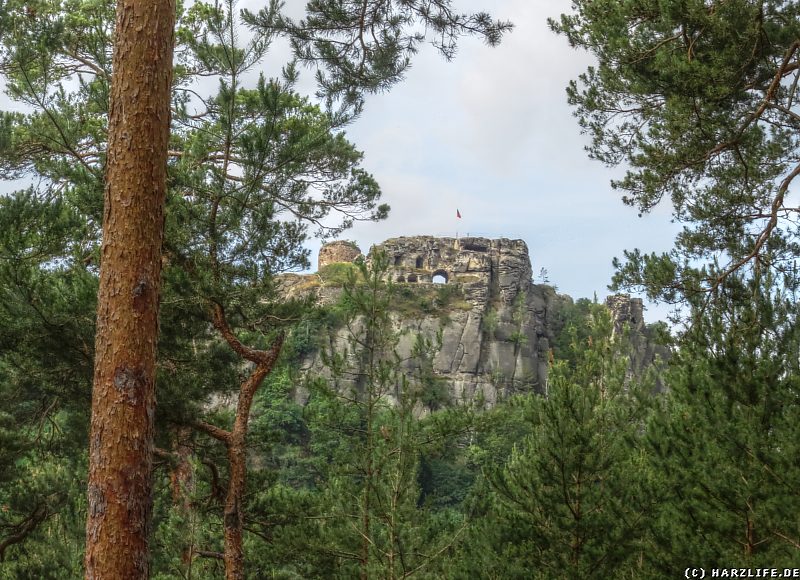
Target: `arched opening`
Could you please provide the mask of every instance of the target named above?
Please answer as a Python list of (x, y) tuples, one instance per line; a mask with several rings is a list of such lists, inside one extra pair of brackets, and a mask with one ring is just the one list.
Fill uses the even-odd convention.
[(396, 255), (394, 258), (394, 266), (401, 266), (402, 264), (402, 255)]
[(416, 260), (416, 265), (415, 267), (419, 269), (423, 268), (423, 258), (421, 257), (417, 257)]
[(398, 282), (404, 283), (406, 280), (404, 276), (403, 275), (399, 275), (396, 279), (397, 283)]
[(432, 279), (432, 283), (437, 284), (448, 284), (448, 276), (446, 272), (442, 270), (438, 270), (433, 273)]
[(407, 278), (407, 282), (412, 283), (416, 283), (417, 281), (417, 276), (414, 274), (409, 274)]

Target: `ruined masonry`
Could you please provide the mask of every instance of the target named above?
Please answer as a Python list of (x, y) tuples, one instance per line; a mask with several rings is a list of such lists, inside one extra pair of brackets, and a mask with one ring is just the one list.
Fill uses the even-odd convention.
[[(457, 284), (464, 295), (459, 307), (449, 310), (443, 327), (441, 316), (421, 314), (397, 319), (398, 330), (403, 331), (399, 349), (402, 358), (410, 353), (418, 332), (433, 337), (441, 328), (442, 345), (434, 361), (434, 372), (448, 381), (452, 401), (481, 401), (488, 406), (512, 392), (527, 390), (545, 392), (551, 342), (560, 328), (555, 316), (560, 302), (572, 300), (568, 296), (560, 295), (550, 286), (534, 284), (531, 279), (532, 269), (527, 246), (522, 240), (469, 237), (459, 239), (416, 236), (390, 239), (373, 247), (367, 257), (369, 262), (378, 250), (386, 253), (390, 264), (389, 275), (394, 283), (414, 285)], [(628, 322), (632, 337), (644, 331), (641, 301), (622, 295), (609, 297), (608, 306), (612, 311), (617, 329)], [(319, 256), (319, 269), (337, 262), (352, 262), (362, 254), (353, 242), (334, 242), (322, 247)], [(295, 289), (309, 286), (303, 283), (304, 275), (286, 279), (285, 289), (288, 295), (297, 294)], [(637, 347), (633, 350), (640, 353), (636, 365), (650, 364), (656, 355), (655, 350)], [(335, 299), (339, 292), (322, 286), (315, 288), (319, 301), (326, 302)], [(304, 364), (307, 368), (320, 367), (320, 360), (309, 360)]]

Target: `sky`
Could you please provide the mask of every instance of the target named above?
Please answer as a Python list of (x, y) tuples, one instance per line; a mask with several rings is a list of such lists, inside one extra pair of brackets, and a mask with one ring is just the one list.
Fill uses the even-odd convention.
[[(489, 11), (493, 17), (513, 21), (515, 28), (498, 47), (488, 47), (478, 38), (463, 38), (456, 58), (449, 63), (430, 45), (422, 46), (404, 80), (387, 93), (369, 96), (363, 114), (346, 129), (347, 136), (364, 154), (363, 167), (375, 176), (383, 191), (383, 201), (393, 207), (388, 219), (378, 223), (358, 223), (340, 237), (355, 241), (365, 254), (371, 245), (392, 237), (413, 235), (502, 237), (525, 240), (529, 248), (535, 279), (543, 268), (551, 285), (574, 298), (597, 296), (604, 300), (613, 273), (612, 260), (626, 249), (661, 252), (669, 249), (679, 226), (670, 222), (670, 208), (665, 205), (644, 216), (621, 202), (621, 194), (610, 189), (610, 179), (623, 175), (623, 168), (610, 169), (589, 159), (583, 147), (588, 144), (566, 99), (565, 87), (592, 63), (591, 56), (570, 48), (566, 40), (549, 31), (546, 19), (570, 10), (570, 0), (452, 0), (459, 12)], [(288, 47), (277, 45), (263, 68), (266, 76), (276, 76), (288, 55)], [(669, 307), (647, 304), (646, 322), (667, 318)], [(315, 91), (312, 71), (302, 70), (298, 91), (311, 94)], [(305, 1), (287, 0), (289, 14), (301, 15)], [(240, 7), (257, 8), (264, 0), (242, 0)], [(315, 265), (319, 240), (308, 242)], [(0, 109), (13, 108), (7, 97), (0, 95)], [(13, 185), (0, 182), (0, 194)]]
[[(574, 298), (598, 296), (602, 301), (613, 273), (612, 260), (626, 249), (661, 252), (669, 249), (680, 227), (670, 222), (670, 206), (658, 207), (652, 214), (639, 217), (636, 209), (623, 205), (620, 193), (611, 190), (610, 179), (623, 175), (623, 168), (610, 169), (589, 159), (583, 147), (588, 143), (566, 99), (566, 86), (592, 63), (590, 55), (571, 49), (566, 40), (550, 31), (546, 19), (570, 10), (570, 0), (453, 0), (460, 11), (486, 9), (496, 18), (513, 21), (516, 29), (493, 49), (474, 37), (463, 40), (456, 58), (448, 63), (429, 45), (420, 51), (404, 81), (385, 94), (369, 97), (363, 115), (346, 131), (353, 142), (365, 153), (364, 168), (373, 173), (382, 187), (384, 201), (393, 208), (388, 219), (382, 222), (358, 224), (341, 236), (356, 241), (365, 253), (371, 245), (391, 237), (426, 234), (439, 236), (474, 235), (523, 239), (528, 244), (535, 278), (543, 267), (551, 284)], [(666, 318), (670, 308), (648, 304), (647, 322)]]

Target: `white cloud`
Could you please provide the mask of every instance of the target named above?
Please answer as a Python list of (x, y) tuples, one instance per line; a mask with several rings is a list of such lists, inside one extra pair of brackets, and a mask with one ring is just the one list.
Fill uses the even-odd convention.
[[(355, 239), (365, 252), (372, 244), (393, 236), (421, 234), (444, 235), (469, 234), (525, 239), (530, 249), (535, 273), (546, 267), (551, 282), (575, 297), (604, 295), (612, 274), (611, 259), (627, 248), (639, 247), (646, 252), (667, 250), (678, 227), (670, 223), (667, 206), (640, 220), (609, 187), (610, 177), (620, 174), (588, 160), (583, 149), (585, 141), (566, 101), (565, 86), (592, 62), (548, 29), (545, 18), (570, 10), (570, 0), (453, 0), (459, 11), (489, 10), (494, 17), (513, 20), (517, 28), (497, 48), (488, 48), (475, 38), (464, 39), (454, 62), (447, 62), (430, 46), (422, 47), (404, 81), (385, 94), (370, 96), (363, 116), (348, 128), (348, 136), (365, 154), (364, 168), (375, 174), (393, 211), (387, 222), (358, 225), (342, 237)], [(268, 76), (276, 76), (290, 55), (286, 43), (277, 42), (261, 70)], [(313, 72), (303, 69), (298, 90), (314, 93)], [(288, 2), (295, 17), (304, 3)], [(257, 7), (255, 0), (245, 0), (240, 7)], [(11, 105), (7, 98), (0, 97), (4, 110)], [(10, 185), (0, 181), (0, 193)], [(309, 245), (315, 252), (319, 242), (313, 241)], [(454, 217), (457, 207), (464, 218)]]
[[(586, 142), (566, 101), (565, 86), (591, 63), (589, 57), (570, 48), (565, 39), (550, 32), (545, 19), (569, 10), (569, 1), (499, 0), (490, 4), (477, 0), (456, 2), (461, 12), (488, 8), (495, 17), (514, 20), (515, 29), (497, 48), (488, 48), (475, 39), (465, 39), (455, 60), (447, 64), (428, 46), (417, 57), (405, 81), (389, 92), (369, 99), (364, 115), (348, 131), (350, 137), (366, 154), (364, 167), (376, 175), (393, 210), (389, 220), (380, 224), (360, 224), (344, 235), (357, 240), (365, 251), (374, 242), (397, 235), (470, 233), (492, 237), (522, 238), (529, 244), (535, 272), (545, 266), (552, 283), (576, 297), (598, 295), (602, 298), (613, 273), (611, 259), (636, 246), (646, 251), (668, 250), (678, 227), (670, 223), (668, 207), (660, 208), (652, 215), (638, 218), (636, 211), (622, 204), (618, 193), (611, 190), (608, 181), (622, 171), (611, 171), (588, 159), (583, 148)], [(454, 219), (456, 207), (461, 210), (463, 220)], [(661, 309), (653, 315), (663, 317), (667, 311)]]

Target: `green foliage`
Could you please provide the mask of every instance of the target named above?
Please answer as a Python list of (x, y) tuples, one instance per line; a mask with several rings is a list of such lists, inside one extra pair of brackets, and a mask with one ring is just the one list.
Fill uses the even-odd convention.
[(692, 326), (684, 335), (667, 379), (670, 389), (647, 430), (649, 460), (661, 477), (662, 499), (659, 517), (655, 523), (655, 544), (659, 549), (648, 553), (658, 571), (673, 570), (689, 561), (699, 566), (724, 561), (733, 566), (753, 568), (778, 562), (788, 567), (797, 566), (800, 556), (794, 539), (800, 532), (796, 515), (800, 506), (796, 490), (800, 475), (796, 460), (798, 433), (798, 363), (800, 351), (796, 297), (775, 285), (769, 277), (746, 280), (731, 276), (707, 306), (696, 305)]
[[(685, 225), (672, 252), (660, 256), (626, 253), (626, 263), (619, 262), (615, 286), (634, 286), (670, 300), (678, 300), (718, 284), (718, 275), (748, 265), (758, 268), (767, 265), (788, 276), (795, 277), (792, 261), (798, 251), (793, 205), (786, 198), (798, 173), (798, 64), (800, 60), (800, 4), (781, 0), (710, 2), (700, 0), (653, 2), (646, 0), (625, 2), (580, 0), (573, 3), (573, 11), (550, 23), (555, 31), (566, 36), (572, 46), (588, 50), (598, 61), (568, 87), (568, 99), (575, 107), (582, 129), (591, 137), (590, 156), (610, 165), (626, 165), (626, 175), (611, 184), (624, 192), (624, 201), (647, 213), (666, 198), (671, 204), (675, 220)], [(696, 266), (714, 264), (715, 258), (723, 265), (715, 275)]]
[(456, 457), (449, 457), (445, 454), (433, 454), (429, 457), (421, 456), (418, 477), (418, 482), (420, 489), (420, 497), (418, 503), (439, 511), (445, 508), (458, 508), (464, 503), (477, 475), (464, 462)]
[[(509, 25), (492, 21), (485, 15), (459, 15), (444, 2), (388, 2), (365, 12), (362, 7), (310, 2), (307, 25), (283, 18), (279, 1), (266, 2), (260, 12), (238, 11), (233, 0), (178, 4), (160, 321), (157, 426), (158, 463), (153, 562), (154, 577), (216, 577), (220, 562), (203, 556), (220, 551), (221, 497), (227, 476), (224, 449), (202, 436), (175, 435), (201, 418), (229, 428), (233, 418), (227, 403), (249, 371), (229, 343), (238, 341), (247, 348), (265, 349), (283, 329), (299, 321), (287, 343), (287, 359), (297, 360), (317, 346), (311, 338), (330, 321), (315, 318), (306, 304), (285, 304), (277, 300), (274, 274), (308, 265), (303, 243), (314, 225), (318, 234), (337, 234), (357, 220), (378, 220), (388, 215), (376, 181), (361, 167), (362, 155), (340, 130), (361, 111), (362, 95), (394, 84), (422, 38), (419, 25), (435, 31), (441, 50), (451, 56), (458, 35), (476, 33), (495, 44)], [(36, 187), (0, 199), (0, 504), (0, 577), (62, 578), (80, 576), (85, 459), (93, 351), (94, 318), (105, 169), (115, 3), (92, 0), (0, 1), (0, 70), (8, 97), (26, 112), (0, 112), (0, 173), (6, 179), (33, 178)], [(248, 497), (248, 548), (256, 548), (267, 537), (279, 547), (270, 558), (247, 553), (254, 577), (309, 577), (311, 571), (328, 569), (325, 555), (311, 565), (296, 561), (297, 524), (317, 501), (308, 494), (316, 479), (307, 457), (309, 432), (300, 408), (288, 400), (295, 376), (285, 365), (268, 380), (253, 409), (253, 489), (265, 491)], [(256, 77), (277, 34), (288, 35), (297, 58), (315, 61), (326, 108), (295, 92), (298, 71), (292, 59), (275, 78)], [(352, 39), (354, 17), (360, 25), (360, 42), (331, 59), (330, 47)], [(441, 388), (429, 376), (428, 407), (443, 403)], [(223, 309), (230, 333), (221, 341), (219, 311)], [(194, 476), (171, 488), (189, 462)], [(197, 85), (201, 76), (217, 81)]]
[(512, 321), (519, 326), (521, 326), (525, 319), (526, 307), (526, 295), (521, 292), (517, 294), (514, 300), (512, 314)]
[(571, 365), (576, 364), (574, 344), (587, 344), (592, 333), (592, 326), (590, 322), (594, 316), (602, 316), (602, 312), (607, 312), (607, 308), (586, 298), (580, 298), (574, 302), (570, 301), (559, 301), (554, 315), (555, 339), (552, 344), (554, 360), (565, 361)]
[[(689, 300), (724, 276), (714, 259), (738, 261), (756, 251), (761, 261), (751, 280), (729, 276), (705, 306), (697, 302), (660, 398), (645, 401), (629, 376), (623, 347), (610, 341), (608, 313), (588, 300), (562, 305), (547, 396), (514, 397), (481, 414), (451, 404), (449, 386), (431, 371), (437, 339), (420, 337), (408, 357), (400, 358), (394, 319), (421, 313), (443, 318), (468, 307), (458, 285), (394, 285), (384, 282), (386, 264), (339, 265), (320, 273), (325, 283), (343, 287), (343, 303), (324, 311), (276, 302), (275, 274), (307, 263), (302, 243), (314, 223), (330, 234), (358, 220), (384, 217), (377, 184), (361, 166), (362, 154), (341, 134), (341, 124), (359, 112), (363, 93), (386, 88), (401, 76), (426, 24), (449, 55), (455, 35), (473, 30), (493, 42), (507, 26), (482, 15), (457, 15), (447, 2), (376, 2), (363, 8), (323, 0), (311, 2), (306, 20), (295, 24), (279, 14), (277, 2), (239, 18), (231, 2), (180, 7), (162, 296), (153, 575), (162, 578), (216, 578), (221, 572), (219, 553), (227, 466), (224, 446), (185, 429), (199, 418), (229, 428), (234, 412), (226, 404), (249, 370), (216, 332), (210, 309), (221, 304), (237, 339), (251, 347), (266, 348), (279, 328), (290, 326), (283, 359), (255, 396), (248, 445), (250, 475), (244, 509), (248, 574), (258, 578), (398, 577), (407, 574), (435, 578), (665, 577), (680, 574), (687, 565), (798, 566), (798, 360), (797, 302), (786, 257), (797, 255), (795, 232), (784, 217), (796, 210), (784, 205), (797, 161), (797, 2), (574, 2), (576, 13), (555, 26), (575, 44), (595, 52), (599, 65), (569, 92), (600, 160), (627, 163), (631, 172), (617, 184), (643, 212), (669, 195), (678, 219), (687, 224), (674, 253), (660, 257), (632, 251), (618, 267), (617, 283), (643, 285), (652, 296)], [(36, 186), (0, 200), (0, 579), (81, 576), (87, 433), (109, 85), (113, 4), (86, 0), (5, 1), (0, 9), (0, 66), (10, 98), (29, 106), (25, 113), (0, 112), (0, 168), (5, 178), (36, 176)], [(294, 62), (279, 77), (252, 79), (276, 33), (290, 34), (299, 60), (324, 63), (319, 80), (331, 110), (297, 94)], [(311, 385), (307, 406), (296, 403), (299, 363), (320, 349), (319, 340), (344, 327), (348, 335), (325, 354), (329, 369)], [(521, 342), (526, 306), (520, 297), (513, 307), (514, 341)], [(195, 93), (198, 74), (219, 81), (209, 94)], [(491, 336), (500, 322), (493, 310), (484, 318), (484, 331)], [(785, 269), (785, 279), (770, 279), (767, 266)], [(375, 35), (357, 36), (363, 22)]]
[(390, 309), (402, 318), (417, 318), (423, 315), (441, 316), (444, 323), (449, 312), (461, 310), (465, 311), (471, 310), (472, 305), (464, 299), (463, 290), (458, 284), (405, 284), (401, 283), (396, 285), (396, 289)]
[(15, 477), (0, 488), (0, 570), (0, 578), (10, 580), (18, 578), (38, 578), (55, 580), (81, 577), (83, 567), (83, 534), (86, 514), (83, 494), (86, 485), (85, 476), (86, 467), (82, 460), (60, 457), (54, 453), (41, 452), (31, 454), (20, 460), (11, 468)]
[[(433, 343), (418, 336), (408, 366), (397, 353), (399, 337), (394, 330), (390, 313), (397, 287), (383, 281), (388, 267), (385, 255), (374, 256), (371, 269), (359, 264), (363, 284), (354, 284), (355, 276), (344, 288), (341, 307), (347, 333), (345, 349), (324, 355), (331, 374), (330, 382), (317, 384), (308, 406), (312, 445), (320, 456), (322, 507), (315, 550), (335, 556), (326, 577), (352, 577), (359, 575), (394, 578), (416, 569), (428, 569), (455, 539), (461, 519), (455, 514), (448, 518), (430, 513), (427, 506), (444, 500), (436, 500), (437, 488), (449, 486), (446, 482), (434, 482), (429, 467), (446, 442), (456, 436), (464, 423), (463, 413), (440, 413), (427, 419), (419, 417), (421, 405), (438, 406), (441, 391), (430, 391), (440, 383), (433, 376), (431, 366)], [(430, 453), (426, 472), (420, 472), (422, 451)]]
[(514, 344), (515, 344), (518, 348), (528, 343), (528, 338), (524, 332), (514, 331), (509, 336), (508, 340)]
[(495, 518), (493, 540), (498, 541), (498, 555), (493, 564), (503, 577), (580, 578), (595, 574), (599, 577), (622, 577), (635, 567), (642, 547), (643, 517), (651, 507), (647, 489), (646, 472), (642, 469), (637, 433), (642, 427), (646, 409), (637, 399), (638, 386), (626, 382), (627, 359), (611, 341), (611, 323), (608, 313), (600, 311), (589, 322), (593, 339), (587, 343), (573, 343), (574, 370), (562, 361), (551, 367), (547, 398), (531, 395), (523, 400), (523, 410), (529, 433), (513, 449), (507, 463), (493, 471), (490, 477), (492, 500), (489, 517)]
[[(421, 0), (405, 0), (398, 2), (384, 2), (346, 10), (338, 0), (314, 0), (308, 4), (306, 18), (296, 22), (283, 17), (279, 24), (292, 36), (294, 52), (300, 60), (315, 65), (319, 62), (326, 62), (326, 69), (317, 73), (321, 92), (330, 102), (337, 100), (360, 107), (360, 91), (382, 92), (401, 79), (411, 63), (410, 58), (426, 38), (425, 32), (432, 33), (432, 42), (448, 60), (455, 55), (457, 38), (463, 34), (477, 34), (490, 45), (496, 45), (504, 33), (510, 31), (512, 26), (509, 22), (493, 21), (487, 13), (463, 14), (453, 8), (451, 0), (438, 0), (433, 3)], [(257, 16), (246, 14), (247, 21), (257, 26), (264, 26), (261, 13)]]
[(355, 276), (355, 281), (360, 281), (360, 271), (356, 264), (350, 263), (333, 263), (322, 267), (317, 274), (327, 286), (342, 287), (350, 281), (351, 277)]
[(56, 569), (75, 576), (81, 571), (85, 481), (85, 450), (87, 435), (89, 391), (91, 382), (96, 279), (83, 260), (86, 230), (68, 204), (39, 200), (28, 191), (0, 198), (0, 413), (0, 578), (36, 577), (57, 578)]
[(495, 338), (495, 333), (497, 329), (499, 321), (499, 315), (496, 309), (490, 307), (485, 313), (481, 320), (483, 333), (486, 333), (487, 337), (492, 340)]

